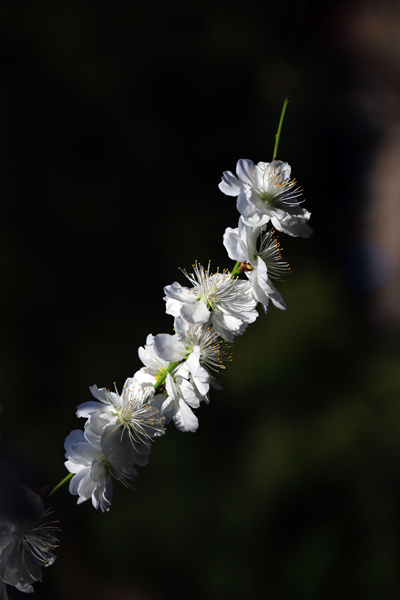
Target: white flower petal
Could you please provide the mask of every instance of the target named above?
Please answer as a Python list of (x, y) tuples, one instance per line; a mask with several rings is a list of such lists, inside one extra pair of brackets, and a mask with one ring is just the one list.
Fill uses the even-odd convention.
[(70, 480), (69, 487), (69, 492), (73, 495), (79, 494), (78, 493), (78, 489), (81, 485), (81, 481), (86, 477), (87, 473), (90, 473), (90, 466), (88, 466), (83, 468)]
[(180, 314), (184, 320), (191, 324), (204, 323), (208, 322), (210, 314), (206, 304), (201, 298), (197, 303), (183, 304), (181, 309)]
[[(237, 209), (240, 214), (245, 219), (250, 219), (255, 217), (256, 213), (256, 208), (253, 202), (251, 202), (248, 196), (245, 191), (246, 190), (241, 190), (238, 197), (237, 204)], [(256, 219), (259, 219), (258, 215)]]
[(255, 185), (255, 179), (256, 167), (254, 163), (250, 160), (246, 159), (240, 159), (237, 163), (236, 171), (238, 176), (240, 180), (251, 187)]
[(238, 179), (231, 173), (231, 172), (227, 171), (223, 173), (222, 180), (219, 184), (219, 189), (224, 193), (231, 196), (237, 196), (240, 190), (243, 186), (243, 183)]
[[(176, 335), (162, 334), (157, 334), (154, 339), (154, 348), (156, 353), (163, 359), (167, 361), (174, 362), (179, 361), (185, 358), (187, 351), (185, 347)], [(207, 313), (208, 316), (208, 310)]]
[(104, 408), (104, 406), (101, 402), (90, 401), (85, 403), (80, 404), (77, 408), (76, 416), (79, 418), (81, 417), (85, 418), (89, 418), (90, 414), (96, 411), (105, 409)]
[(228, 227), (225, 231), (223, 238), (223, 243), (227, 251), (228, 255), (231, 260), (240, 261), (240, 262), (247, 261), (247, 253), (243, 251), (243, 246), (239, 234), (238, 228), (234, 229)]
[(185, 432), (193, 432), (197, 430), (199, 424), (196, 416), (185, 402), (181, 400), (178, 408), (173, 418), (175, 425), (178, 430)]

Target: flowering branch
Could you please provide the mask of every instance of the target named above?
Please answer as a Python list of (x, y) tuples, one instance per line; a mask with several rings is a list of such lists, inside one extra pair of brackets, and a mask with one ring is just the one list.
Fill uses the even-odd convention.
[[(274, 236), (276, 230), (294, 237), (309, 237), (312, 231), (308, 224), (310, 213), (301, 206), (301, 190), (290, 176), (291, 168), (287, 163), (275, 160), (271, 163), (260, 162), (256, 165), (250, 160), (240, 159), (237, 164), (237, 177), (229, 171), (224, 172), (218, 188), (227, 195), (237, 197), (237, 208), (240, 215), (237, 229), (227, 228), (222, 239), (229, 257), (236, 262), (233, 270), (212, 273), (210, 262), (207, 269), (195, 261), (192, 272), (182, 271), (189, 283), (188, 287), (175, 282), (164, 288), (165, 312), (174, 318), (174, 334), (147, 335), (146, 345), (138, 350), (143, 367), (125, 382), (122, 393), (92, 386), (90, 390), (94, 399), (78, 406), (77, 415), (86, 419), (84, 430), (75, 430), (65, 439), (66, 466), (70, 473), (51, 493), (70, 480), (70, 493), (78, 495), (78, 504), (90, 498), (94, 507), (109, 511), (112, 495), (112, 477), (130, 487), (137, 474), (134, 466), (148, 464), (152, 443), (165, 432), (165, 425), (171, 422), (182, 432), (195, 432), (199, 426), (195, 411), (203, 401), (208, 402), (211, 387), (220, 387), (214, 374), (224, 367), (223, 362), (231, 359), (222, 342), (233, 342), (235, 336), (243, 334), (258, 317), (257, 304), (267, 313), (270, 301), (282, 311), (287, 307), (273, 282), (289, 272), (289, 265), (282, 257), (280, 244)], [(274, 160), (277, 153), (288, 101), (286, 97), (281, 113), (274, 150)]]

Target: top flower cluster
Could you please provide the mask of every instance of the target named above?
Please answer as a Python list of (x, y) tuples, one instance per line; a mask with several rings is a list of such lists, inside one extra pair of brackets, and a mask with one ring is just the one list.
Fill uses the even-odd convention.
[[(237, 162), (237, 177), (229, 171), (224, 172), (219, 187), (225, 194), (237, 197), (237, 207), (240, 214), (238, 228), (226, 228), (223, 241), (229, 257), (236, 262), (233, 271), (212, 272), (196, 262), (191, 273), (183, 272), (191, 285), (185, 287), (176, 281), (164, 288), (167, 313), (174, 317), (174, 334), (148, 335), (145, 347), (139, 348), (139, 357), (144, 366), (126, 381), (121, 394), (93, 386), (89, 388), (95, 400), (78, 406), (77, 416), (86, 419), (84, 429), (72, 431), (65, 441), (67, 469), (71, 472), (70, 493), (79, 495), (78, 504), (90, 498), (94, 506), (104, 511), (110, 508), (112, 493), (112, 477), (131, 487), (137, 475), (135, 467), (147, 465), (153, 440), (165, 433), (165, 426), (172, 420), (180, 431), (193, 432), (199, 427), (194, 411), (203, 401), (208, 402), (210, 387), (220, 388), (214, 376), (230, 357), (225, 347), (259, 316), (256, 307), (259, 302), (267, 313), (269, 301), (282, 310), (287, 307), (273, 283), (289, 271), (289, 264), (282, 258), (280, 244), (274, 236), (276, 230), (292, 236), (310, 237), (312, 231), (308, 224), (310, 213), (301, 206), (301, 190), (290, 176), (290, 165), (280, 161), (254, 163), (243, 159)], [(238, 279), (243, 273), (246, 279)]]

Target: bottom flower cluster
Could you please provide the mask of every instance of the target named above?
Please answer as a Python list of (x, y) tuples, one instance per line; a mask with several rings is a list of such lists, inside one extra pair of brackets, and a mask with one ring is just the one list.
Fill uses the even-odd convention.
[(94, 399), (77, 407), (77, 416), (86, 419), (84, 429), (72, 431), (65, 441), (66, 459), (65, 465), (72, 475), (69, 488), (71, 494), (78, 495), (78, 505), (90, 498), (94, 507), (106, 512), (110, 509), (113, 490), (113, 479), (117, 479), (126, 486), (133, 487), (137, 475), (136, 466), (145, 466), (148, 462), (153, 440), (165, 433), (165, 425), (172, 421), (180, 431), (195, 432), (199, 422), (193, 411), (204, 401), (208, 402), (210, 385), (220, 388), (209, 371), (223, 368), (222, 362), (230, 357), (221, 346), (222, 342), (213, 328), (206, 324), (189, 325), (178, 316), (175, 320), (175, 334), (148, 335), (145, 347), (139, 348), (139, 356), (144, 365), (134, 376), (126, 380), (121, 394), (95, 386), (89, 387)]
[(164, 395), (154, 397), (154, 387), (142, 387), (133, 377), (125, 382), (122, 395), (92, 386), (90, 390), (96, 401), (87, 402), (78, 407), (77, 416), (87, 418), (84, 430), (73, 430), (65, 441), (66, 458), (65, 467), (73, 474), (69, 488), (71, 494), (79, 496), (78, 504), (90, 498), (95, 509), (100, 507), (103, 512), (109, 510), (112, 500), (113, 486), (112, 477), (129, 487), (134, 487), (134, 481), (137, 475), (134, 465), (147, 465), (153, 438), (163, 434), (165, 418), (161, 413), (160, 404), (164, 399)]
[(33, 592), (33, 583), (42, 580), (42, 568), (52, 565), (56, 558), (53, 551), (59, 544), (55, 534), (58, 529), (56, 522), (46, 520), (51, 511), (44, 511), (42, 499), (25, 486), (21, 486), (15, 502), (11, 508), (3, 509), (0, 515), (0, 600), (7, 600), (6, 584), (15, 587), (20, 591), (27, 593)]

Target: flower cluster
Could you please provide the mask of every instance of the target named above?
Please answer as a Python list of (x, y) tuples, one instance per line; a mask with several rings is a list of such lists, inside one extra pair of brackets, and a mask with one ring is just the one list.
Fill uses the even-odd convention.
[(174, 334), (148, 335), (145, 346), (139, 348), (139, 357), (144, 366), (124, 383), (122, 393), (92, 386), (90, 390), (95, 400), (79, 405), (76, 416), (86, 418), (83, 430), (75, 430), (65, 439), (66, 465), (71, 474), (70, 492), (78, 496), (78, 504), (90, 498), (94, 507), (109, 510), (112, 498), (113, 478), (130, 487), (137, 476), (136, 467), (148, 464), (152, 442), (165, 433), (165, 426), (172, 421), (180, 432), (195, 432), (199, 426), (195, 412), (201, 402), (209, 402), (210, 387), (221, 388), (215, 378), (230, 357), (226, 347), (258, 317), (257, 303), (267, 312), (270, 299), (277, 308), (285, 309), (286, 305), (272, 280), (280, 280), (289, 270), (289, 264), (282, 258), (280, 245), (275, 236), (275, 230), (294, 236), (309, 237), (312, 231), (308, 224), (310, 213), (301, 207), (301, 190), (290, 176), (291, 166), (280, 161), (254, 163), (243, 159), (237, 162), (237, 178), (230, 171), (224, 172), (219, 187), (226, 195), (237, 196), (237, 207), (240, 214), (238, 228), (226, 228), (223, 240), (229, 258), (237, 262), (233, 270), (211, 272), (210, 263), (206, 268), (196, 262), (191, 272), (182, 271), (190, 285), (185, 286), (175, 282), (165, 287), (166, 313), (174, 317)]
[(141, 385), (135, 378), (129, 378), (125, 383), (121, 394), (93, 386), (89, 389), (96, 400), (85, 403), (78, 407), (77, 416), (86, 418), (84, 430), (74, 430), (65, 440), (66, 460), (65, 465), (70, 472), (74, 474), (70, 482), (70, 493), (79, 495), (78, 504), (91, 498), (93, 506), (103, 511), (110, 510), (113, 488), (112, 477), (129, 487), (133, 486), (133, 481), (137, 475), (134, 465), (147, 465), (153, 438), (163, 434), (165, 418), (161, 411), (162, 395), (155, 396), (154, 387)]
[(0, 596), (1, 600), (7, 600), (6, 585), (14, 586), (20, 591), (28, 593), (34, 592), (32, 583), (42, 580), (42, 568), (52, 565), (55, 559), (54, 550), (58, 545), (56, 536), (57, 522), (46, 520), (50, 512), (44, 510), (42, 499), (25, 486), (21, 486), (16, 501), (13, 506), (1, 511), (0, 518)]

